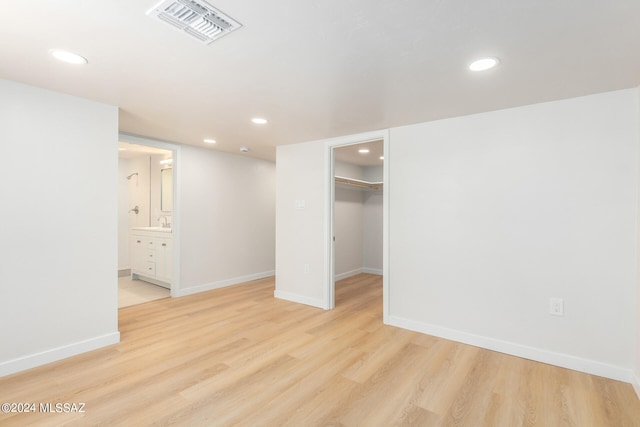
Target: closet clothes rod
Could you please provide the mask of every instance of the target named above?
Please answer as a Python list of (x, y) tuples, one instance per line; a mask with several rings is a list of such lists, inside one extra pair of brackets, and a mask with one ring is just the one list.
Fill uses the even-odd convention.
[(338, 176), (335, 176), (335, 182), (341, 184), (353, 186), (362, 188), (375, 189), (375, 190), (383, 188), (383, 182), (372, 182), (366, 181), (350, 178)]

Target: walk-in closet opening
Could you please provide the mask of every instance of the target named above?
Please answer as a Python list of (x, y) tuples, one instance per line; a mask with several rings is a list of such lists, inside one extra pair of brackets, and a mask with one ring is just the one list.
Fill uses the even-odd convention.
[(356, 301), (360, 298), (372, 297), (382, 292), (383, 282), (383, 202), (384, 186), (383, 179), (384, 145), (382, 140), (371, 141), (333, 148), (334, 195), (333, 206), (333, 249), (335, 306), (339, 306), (344, 301)]

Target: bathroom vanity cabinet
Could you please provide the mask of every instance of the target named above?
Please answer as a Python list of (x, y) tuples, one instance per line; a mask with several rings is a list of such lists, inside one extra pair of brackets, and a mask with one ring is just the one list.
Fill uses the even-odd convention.
[(130, 254), (131, 272), (132, 278), (147, 281), (166, 288), (170, 289), (172, 277), (172, 238), (171, 229), (158, 227), (140, 227), (131, 229), (130, 234)]

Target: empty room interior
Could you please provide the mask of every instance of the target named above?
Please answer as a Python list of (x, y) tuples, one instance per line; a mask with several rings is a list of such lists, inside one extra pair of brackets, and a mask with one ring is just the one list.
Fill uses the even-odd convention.
[(143, 0), (93, 2), (37, 0), (4, 4), (0, 19), (0, 138), (5, 160), (0, 170), (2, 261), (0, 265), (0, 425), (12, 425), (429, 426), (640, 426), (640, 1), (371, 1)]

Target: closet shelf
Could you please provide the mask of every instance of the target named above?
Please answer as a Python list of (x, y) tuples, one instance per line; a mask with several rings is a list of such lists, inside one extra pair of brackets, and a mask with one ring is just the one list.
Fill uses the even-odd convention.
[(372, 182), (339, 176), (335, 176), (335, 183), (355, 187), (366, 189), (378, 190), (383, 188), (383, 182)]

